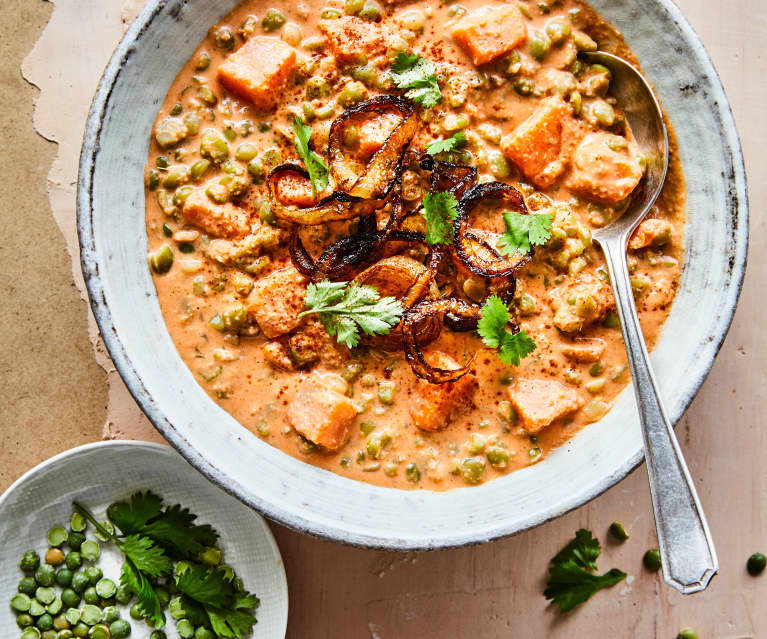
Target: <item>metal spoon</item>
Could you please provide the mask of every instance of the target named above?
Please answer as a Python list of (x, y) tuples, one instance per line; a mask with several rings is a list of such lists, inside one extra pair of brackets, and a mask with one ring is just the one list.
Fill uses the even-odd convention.
[(580, 55), (584, 60), (606, 66), (613, 75), (612, 92), (623, 109), (636, 140), (648, 160), (646, 174), (623, 215), (605, 227), (593, 233), (593, 238), (602, 248), (611, 278), (638, 406), (664, 578), (666, 582), (686, 595), (704, 590), (718, 569), (718, 561), (704, 513), (672, 427), (663, 407), (662, 400), (654, 377), (635, 308), (626, 259), (627, 242), (631, 234), (655, 203), (665, 180), (668, 164), (668, 135), (661, 109), (648, 83), (636, 69), (620, 58), (608, 53), (594, 52)]

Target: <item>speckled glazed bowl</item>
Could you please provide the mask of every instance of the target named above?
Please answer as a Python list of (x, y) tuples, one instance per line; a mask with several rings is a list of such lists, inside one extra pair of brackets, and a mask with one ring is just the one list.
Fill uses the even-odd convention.
[[(599, 495), (642, 461), (642, 442), (632, 389), (626, 389), (611, 412), (538, 464), (476, 487), (443, 492), (401, 491), (358, 483), (300, 461), (259, 440), (207, 397), (178, 355), (166, 329), (146, 261), (147, 243), (144, 222), (143, 171), (153, 119), (173, 79), (209, 28), (237, 4), (237, 0), (150, 0), (119, 46), (107, 68), (92, 105), (82, 151), (78, 189), (78, 223), (83, 268), (95, 317), (113, 360), (134, 397), (163, 436), (200, 472), (246, 503), (279, 522), (314, 535), (358, 545), (394, 549), (426, 549), (474, 543), (518, 532), (557, 516)], [(656, 88), (678, 136), (688, 191), (689, 223), (686, 230), (686, 265), (679, 293), (652, 359), (671, 419), (676, 423), (691, 401), (708, 372), (731, 322), (745, 269), (748, 231), (746, 184), (739, 142), (727, 99), (706, 51), (676, 6), (669, 0), (594, 0), (593, 6), (624, 34)]]

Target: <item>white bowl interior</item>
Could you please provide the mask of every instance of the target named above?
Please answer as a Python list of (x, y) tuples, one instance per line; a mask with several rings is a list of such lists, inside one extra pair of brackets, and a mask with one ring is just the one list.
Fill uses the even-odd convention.
[[(25, 550), (35, 549), (42, 557), (47, 549), (46, 534), (55, 525), (67, 526), (72, 512), (72, 501), (78, 500), (100, 520), (104, 520), (106, 508), (115, 501), (125, 499), (138, 490), (152, 490), (170, 504), (180, 503), (198, 516), (198, 523), (209, 523), (218, 531), (225, 561), (231, 564), (242, 578), (247, 588), (261, 598), (253, 639), (272, 639), (285, 636), (288, 613), (288, 597), (286, 577), (280, 554), (271, 532), (263, 518), (203, 478), (169, 447), (140, 442), (103, 442), (72, 449), (46, 461), (23, 476), (0, 499), (0, 534), (5, 543), (0, 557), (0, 592), (13, 593), (22, 575), (17, 564)], [(109, 544), (101, 543), (102, 555), (98, 563), (105, 576), (119, 582), (122, 554)], [(17, 627), (9, 605), (0, 607), (0, 628), (9, 629)], [(146, 624), (131, 621), (133, 639), (147, 639), (152, 631)], [(174, 622), (170, 620), (164, 631), (173, 639), (178, 638)], [(123, 619), (129, 619), (127, 607), (121, 606)], [(92, 525), (85, 534), (94, 539)]]
[[(94, 311), (110, 353), (132, 393), (164, 436), (199, 470), (253, 507), (294, 528), (354, 544), (392, 548), (430, 548), (476, 542), (519, 531), (559, 515), (592, 498), (619, 480), (642, 459), (642, 444), (633, 394), (628, 388), (607, 417), (585, 429), (541, 463), (478, 487), (441, 493), (398, 491), (355, 482), (291, 458), (255, 437), (207, 397), (179, 357), (165, 327), (145, 258), (143, 172), (152, 122), (172, 80), (210, 26), (238, 3), (233, 0), (149, 3), (111, 61), (92, 107), (81, 160), (78, 208), (83, 266)], [(737, 135), (723, 90), (704, 48), (674, 5), (668, 1), (595, 0), (592, 5), (623, 32), (654, 85), (678, 135), (688, 191), (687, 256), (682, 285), (652, 359), (671, 419), (678, 420), (704, 379), (729, 325), (746, 265), (747, 211), (744, 174)]]

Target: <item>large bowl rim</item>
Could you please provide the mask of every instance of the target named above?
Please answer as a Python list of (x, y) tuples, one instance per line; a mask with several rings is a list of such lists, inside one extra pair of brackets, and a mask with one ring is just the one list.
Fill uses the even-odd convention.
[[(167, 420), (127, 355), (104, 297), (103, 284), (96, 258), (91, 191), (104, 116), (112, 90), (137, 39), (171, 0), (149, 0), (116, 48), (103, 74), (89, 110), (80, 157), (77, 187), (77, 226), (82, 270), (89, 297), (90, 305), (109, 355), (132, 396), (157, 430), (187, 461), (210, 481), (266, 517), (301, 533), (358, 547), (386, 550), (418, 551), (467, 546), (490, 540), (508, 537), (538, 526), (567, 513), (599, 496), (635, 470), (643, 460), (644, 454), (641, 449), (628, 458), (613, 472), (589, 489), (580, 493), (565, 506), (528, 519), (520, 525), (511, 523), (494, 529), (491, 535), (474, 538), (469, 535), (449, 535), (428, 541), (395, 539), (388, 540), (372, 534), (358, 533), (351, 535), (343, 525), (316, 522), (282, 508), (241, 485), (210, 464), (204, 456), (190, 445), (179, 431)], [(672, 18), (699, 46), (721, 100), (724, 129), (734, 132), (732, 143), (733, 174), (725, 179), (731, 184), (743, 183), (743, 196), (737, 211), (736, 256), (731, 266), (732, 284), (729, 302), (717, 324), (718, 330), (709, 343), (713, 346), (702, 360), (701, 375), (690, 383), (678, 413), (668, 415), (673, 424), (677, 424), (703, 384), (729, 331), (743, 285), (747, 261), (749, 229), (749, 208), (745, 166), (739, 137), (733, 115), (718, 73), (703, 43), (673, 0), (653, 0), (666, 10)]]

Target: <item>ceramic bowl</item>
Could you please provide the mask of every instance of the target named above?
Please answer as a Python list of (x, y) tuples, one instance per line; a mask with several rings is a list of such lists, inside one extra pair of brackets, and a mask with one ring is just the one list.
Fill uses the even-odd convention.
[[(106, 520), (106, 508), (113, 502), (125, 499), (138, 490), (150, 490), (161, 496), (167, 504), (180, 503), (198, 516), (198, 523), (210, 523), (218, 531), (225, 560), (233, 566), (250, 592), (256, 593), (260, 600), (252, 639), (272, 639), (285, 637), (288, 614), (288, 595), (286, 577), (278, 547), (264, 519), (201, 477), (171, 448), (151, 443), (110, 441), (90, 444), (72, 449), (45, 461), (22, 476), (0, 498), (0, 537), (3, 541), (3, 551), (0, 555), (0, 592), (6, 602), (23, 575), (18, 564), (23, 552), (34, 548), (42, 557), (47, 549), (46, 535), (51, 528), (58, 525), (67, 526), (72, 513), (72, 502), (76, 500), (90, 510), (98, 520)], [(122, 554), (110, 544), (101, 543), (101, 555), (98, 564), (106, 576), (119, 583)], [(13, 610), (7, 605), (1, 605), (0, 613), (0, 636), (17, 637)], [(131, 620), (133, 639), (148, 639), (152, 630), (145, 624)], [(174, 624), (168, 617), (169, 624), (164, 629), (170, 639), (179, 639)], [(129, 619), (127, 606), (120, 606), (123, 619)], [(85, 535), (94, 540), (93, 528), (89, 527)]]
[[(132, 394), (159, 431), (199, 471), (250, 506), (287, 526), (318, 536), (357, 545), (393, 549), (428, 549), (474, 543), (515, 533), (562, 514), (595, 497), (620, 480), (643, 459), (642, 442), (632, 389), (625, 390), (608, 416), (586, 428), (541, 463), (479, 486), (443, 492), (401, 491), (359, 483), (299, 461), (255, 437), (206, 396), (177, 353), (165, 327), (146, 260), (147, 242), (144, 224), (143, 172), (154, 116), (176, 74), (209, 28), (236, 5), (236, 0), (150, 0), (111, 58), (92, 105), (82, 150), (78, 188), (78, 224), (83, 270), (96, 320), (114, 362)], [(624, 34), (654, 85), (677, 133), (687, 185), (689, 223), (685, 232), (686, 264), (679, 292), (652, 359), (670, 418), (676, 423), (705, 379), (731, 322), (745, 269), (748, 231), (746, 184), (739, 141), (726, 96), (705, 49), (677, 7), (669, 0), (595, 0), (592, 5)]]

